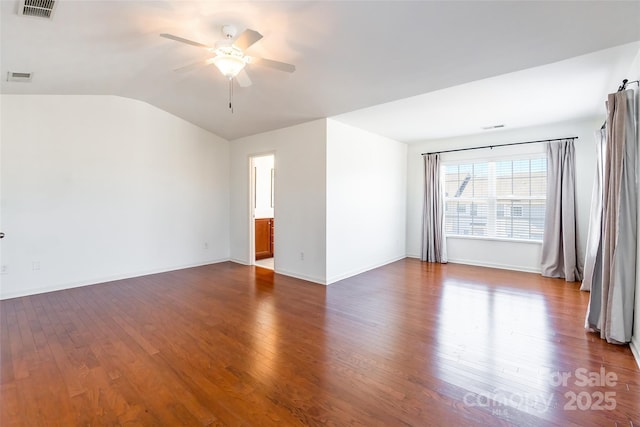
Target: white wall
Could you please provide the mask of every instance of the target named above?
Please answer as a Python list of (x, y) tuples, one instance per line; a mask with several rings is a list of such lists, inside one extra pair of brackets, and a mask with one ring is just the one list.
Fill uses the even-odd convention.
[[(420, 257), (420, 243), (423, 187), (423, 166), (421, 153), (460, 148), (494, 145), (516, 142), (575, 136), (579, 137), (575, 144), (576, 160), (578, 249), (579, 257), (583, 261), (588, 227), (590, 202), (595, 164), (594, 131), (601, 126), (603, 120), (593, 119), (551, 124), (543, 126), (520, 129), (489, 132), (471, 136), (428, 141), (410, 145), (408, 152), (407, 236), (407, 256)], [(458, 238), (447, 238), (449, 261), (493, 267), (536, 272), (540, 272), (540, 244)], [(477, 156), (483, 158), (489, 158), (519, 151), (524, 152), (542, 149), (540, 144), (513, 147), (479, 150), (464, 152), (466, 156)], [(456, 154), (443, 155), (443, 160), (455, 158)]]
[(271, 203), (272, 195), (272, 181), (271, 176), (274, 165), (274, 159), (273, 155), (254, 157), (255, 203), (254, 214), (255, 218), (273, 218), (274, 212), (274, 208)]
[[(637, 363), (640, 368), (640, 274), (636, 274), (635, 307), (634, 325), (631, 346)], [(629, 72), (628, 79), (631, 81), (636, 80), (640, 80), (640, 50), (639, 50)], [(637, 259), (636, 268), (640, 270), (640, 240), (639, 238), (638, 243)], [(640, 126), (640, 89), (637, 89), (639, 94), (637, 98), (639, 100), (638, 103), (636, 112), (638, 113), (638, 125)], [(640, 232), (640, 216), (638, 219), (638, 229)], [(639, 203), (638, 212), (640, 212), (640, 197), (637, 203)], [(634, 84), (632, 87), (638, 88)], [(638, 133), (640, 136), (640, 127)], [(640, 140), (638, 142), (640, 145)]]
[(249, 241), (251, 222), (250, 218), (249, 173), (250, 155), (275, 152), (275, 193), (274, 228), (275, 272), (319, 283), (325, 284), (326, 247), (326, 120), (322, 119), (295, 126), (239, 139), (231, 142), (231, 256), (234, 261), (246, 264), (252, 263), (253, 256)]
[(407, 145), (330, 119), (327, 123), (327, 282), (331, 283), (405, 257), (406, 203), (406, 177)]
[(2, 265), (7, 267), (1, 283), (0, 296), (6, 298), (225, 260), (229, 258), (229, 142), (148, 104), (133, 100), (110, 96), (35, 96), (1, 95), (2, 229), (7, 235), (2, 241)]

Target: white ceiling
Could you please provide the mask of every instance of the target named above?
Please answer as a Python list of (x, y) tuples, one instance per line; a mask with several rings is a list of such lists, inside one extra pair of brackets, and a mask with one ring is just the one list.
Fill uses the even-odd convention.
[[(467, 1), (253, 1), (59, 1), (52, 21), (17, 15), (18, 1), (1, 0), (0, 72), (34, 72), (32, 83), (1, 82), (0, 92), (16, 94), (112, 94), (143, 100), (230, 140), (318, 118), (353, 112), (338, 119), (405, 141), (447, 136), (456, 131), (466, 133), (499, 120), (510, 127), (521, 126), (533, 110), (519, 109), (525, 104), (550, 104), (540, 93), (558, 93), (571, 84), (573, 94), (584, 91), (606, 93), (613, 68), (620, 67), (635, 45), (564, 61), (572, 58), (640, 40), (640, 1)], [(296, 64), (296, 73), (288, 74), (252, 65), (248, 71), (254, 84), (248, 88), (235, 88), (235, 114), (227, 110), (228, 84), (214, 66), (180, 74), (171, 70), (207, 56), (207, 51), (158, 37), (160, 33), (170, 33), (211, 45), (221, 38), (220, 26), (227, 23), (261, 32), (264, 36), (248, 53)], [(561, 109), (557, 104), (551, 119), (595, 112), (578, 99)], [(415, 98), (362, 111), (354, 111), (410, 97)], [(610, 72), (606, 82), (593, 76)], [(427, 114), (438, 119), (426, 120)]]
[(505, 130), (606, 115), (605, 102), (607, 93), (615, 91), (627, 74), (635, 57), (640, 51), (640, 41), (549, 64), (476, 81), (335, 116), (337, 120), (396, 140), (410, 143), (433, 139), (474, 134), (495, 130), (482, 128), (498, 125), (505, 125), (499, 130)]

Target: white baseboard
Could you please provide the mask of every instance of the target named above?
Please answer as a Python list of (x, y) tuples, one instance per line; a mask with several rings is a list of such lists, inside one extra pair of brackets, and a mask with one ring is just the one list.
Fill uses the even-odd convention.
[(230, 261), (228, 257), (223, 259), (217, 259), (199, 263), (175, 266), (164, 268), (140, 271), (116, 275), (97, 277), (85, 280), (74, 282), (69, 282), (34, 288), (13, 292), (5, 293), (0, 290), (0, 300), (15, 298), (32, 295), (80, 287), (101, 284), (113, 281), (127, 279), (166, 272), (179, 270)]
[[(473, 260), (452, 258), (449, 258), (448, 261), (450, 263), (483, 267), (500, 269), (516, 271), (534, 273), (541, 273), (541, 269), (536, 268), (506, 264), (492, 263), (481, 262)], [(407, 254), (407, 258), (421, 259), (419, 254)]]
[(639, 369), (640, 369), (640, 337), (636, 337), (638, 338), (632, 338), (632, 340), (630, 343), (630, 347), (634, 357)]
[(303, 274), (296, 273), (281, 269), (277, 269), (273, 272), (280, 274), (309, 282), (322, 285), (328, 285), (324, 279), (316, 277)]
[[(315, 284), (328, 285), (347, 278), (388, 264), (406, 258), (406, 256), (402, 255), (383, 262), (374, 264), (367, 267), (354, 270), (347, 273), (335, 276), (328, 280), (318, 277), (298, 273), (276, 268), (275, 273), (307, 281)], [(242, 260), (233, 258), (229, 260), (242, 265), (251, 265)]]
[(475, 266), (492, 268), (508, 270), (525, 272), (534, 273), (541, 273), (541, 270), (539, 268), (535, 268), (524, 266), (513, 265), (496, 263), (485, 262), (481, 262), (473, 260), (459, 259), (455, 259), (449, 258), (448, 261), (449, 263), (469, 265)]
[[(534, 273), (541, 273), (541, 270), (538, 268), (534, 268), (525, 266), (521, 266), (505, 264), (485, 262), (480, 262), (480, 261), (464, 259), (454, 258), (449, 258), (448, 263), (467, 265), (483, 267), (500, 269), (516, 271)], [(406, 258), (411, 258), (420, 259), (420, 255), (408, 254)]]
[(361, 268), (353, 270), (349, 272), (333, 276), (327, 279), (327, 284), (329, 285), (344, 279), (366, 272), (403, 259), (407, 257), (405, 255), (401, 255), (387, 260), (382, 262), (373, 264), (366, 267)]
[[(277, 269), (273, 271), (276, 273), (310, 282), (316, 284), (327, 285), (323, 279), (315, 277), (297, 273), (292, 272), (285, 270)], [(244, 260), (242, 260), (235, 258), (231, 258), (230, 261), (238, 264), (248, 266), (253, 264), (248, 263)]]

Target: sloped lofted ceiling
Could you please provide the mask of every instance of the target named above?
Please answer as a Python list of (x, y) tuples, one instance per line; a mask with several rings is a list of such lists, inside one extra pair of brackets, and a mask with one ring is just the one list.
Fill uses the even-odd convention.
[[(116, 95), (143, 100), (230, 140), (323, 117), (329, 117), (512, 72), (551, 63), (640, 40), (640, 1), (589, 1), (407, 1), (246, 1), (58, 1), (52, 20), (18, 16), (18, 1), (1, 1), (0, 58), (3, 94), (95, 94)], [(297, 70), (292, 75), (253, 65), (248, 70), (253, 86), (234, 89), (234, 114), (227, 109), (228, 83), (214, 66), (180, 73), (171, 70), (208, 56), (205, 50), (158, 37), (160, 33), (170, 33), (211, 45), (221, 38), (221, 25), (234, 24), (240, 31), (252, 27), (265, 37), (249, 49), (249, 54), (296, 64)], [(31, 83), (6, 82), (7, 71), (34, 73)]]

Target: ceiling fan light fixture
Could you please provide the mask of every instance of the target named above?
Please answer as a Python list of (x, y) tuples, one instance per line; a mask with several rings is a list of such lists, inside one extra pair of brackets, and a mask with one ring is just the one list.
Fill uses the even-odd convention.
[(227, 79), (232, 79), (245, 67), (246, 63), (243, 58), (233, 55), (219, 54), (212, 59), (214, 64)]

